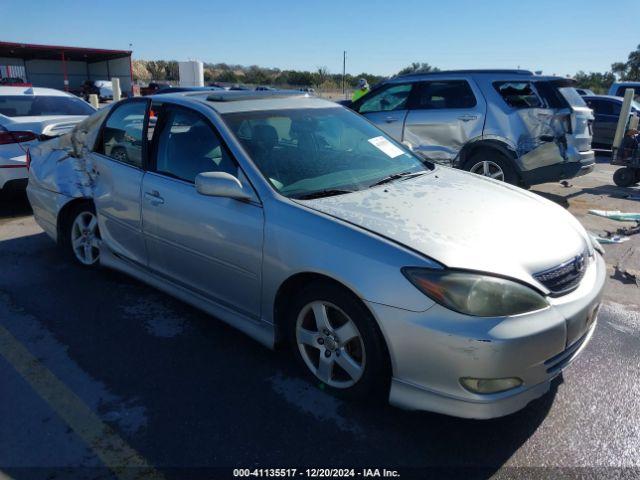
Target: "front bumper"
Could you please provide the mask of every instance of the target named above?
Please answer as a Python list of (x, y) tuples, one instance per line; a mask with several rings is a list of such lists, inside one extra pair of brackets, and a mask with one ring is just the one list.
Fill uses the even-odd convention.
[[(595, 329), (597, 308), (600, 303), (606, 275), (604, 260), (596, 252), (578, 289), (562, 297), (550, 300), (551, 306), (541, 311), (504, 318), (484, 318), (472, 317), (453, 312), (437, 304), (424, 312), (412, 312), (369, 302), (368, 305), (378, 320), (388, 345), (392, 363), (393, 375), (389, 399), (391, 404), (407, 409), (432, 411), (460, 417), (484, 419), (507, 415), (523, 408), (530, 402), (548, 391), (551, 380), (573, 361), (586, 346)], [(501, 378), (516, 377), (522, 379), (523, 385), (507, 391), (493, 394), (476, 394), (465, 389), (459, 382), (462, 377), (485, 378)]]

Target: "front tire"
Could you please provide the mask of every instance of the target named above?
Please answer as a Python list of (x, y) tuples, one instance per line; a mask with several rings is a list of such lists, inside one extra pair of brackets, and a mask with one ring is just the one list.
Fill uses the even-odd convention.
[(75, 262), (85, 267), (95, 267), (99, 264), (101, 239), (98, 225), (98, 221), (94, 206), (90, 202), (77, 205), (69, 214), (65, 234), (66, 236), (64, 244), (68, 254)]
[(371, 314), (358, 298), (343, 288), (328, 282), (314, 282), (306, 287), (296, 295), (288, 311), (287, 320), (289, 342), (299, 363), (313, 382), (320, 382), (334, 393), (345, 397), (359, 399), (380, 399), (384, 393), (388, 393), (390, 374), (386, 350), (383, 339)]
[(484, 148), (472, 154), (470, 158), (464, 163), (463, 168), (469, 172), (477, 174), (515, 185), (518, 185), (518, 177), (510, 159), (496, 150)]

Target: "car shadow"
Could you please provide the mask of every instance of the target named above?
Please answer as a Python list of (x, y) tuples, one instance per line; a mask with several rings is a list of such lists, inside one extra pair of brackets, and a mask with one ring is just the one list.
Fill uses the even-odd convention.
[[(269, 351), (237, 330), (180, 301), (123, 274), (105, 269), (87, 269), (71, 263), (43, 233), (0, 242), (0, 262), (6, 264), (7, 281), (0, 279), (0, 292), (6, 292), (22, 314), (35, 318), (44, 330), (54, 336), (65, 355), (52, 355), (56, 363), (47, 367), (59, 373), (61, 381), (80, 392), (94, 388), (83, 379), (65, 374), (75, 370), (64, 363), (76, 364), (87, 377), (105, 386), (113, 397), (96, 412), (154, 465), (172, 465), (168, 477), (184, 478), (195, 473), (206, 474), (208, 468), (232, 465), (309, 465), (339, 467), (399, 467), (410, 470), (403, 478), (421, 477), (427, 468), (443, 469), (442, 476), (451, 477), (450, 469), (481, 469), (465, 472), (465, 477), (488, 477), (502, 467), (534, 433), (547, 416), (563, 378), (555, 379), (550, 392), (515, 414), (492, 420), (466, 420), (433, 413), (404, 411), (379, 402), (365, 403), (340, 399), (304, 377), (288, 350)], [(140, 428), (127, 429), (126, 418), (140, 417)], [(20, 323), (8, 324), (9, 329), (20, 329)], [(34, 281), (40, 294), (34, 296)]]
[(569, 200), (587, 194), (600, 197), (606, 197), (622, 199), (628, 198), (629, 195), (640, 195), (640, 189), (634, 188), (619, 187), (614, 185), (602, 185), (594, 187), (584, 187), (577, 190), (566, 195), (559, 195), (559, 194), (535, 190), (535, 187), (531, 188), (531, 192), (548, 199), (560, 205), (565, 208), (569, 208)]
[(0, 191), (0, 218), (5, 218), (27, 216), (32, 214), (32, 210), (25, 191), (23, 189), (18, 191)]

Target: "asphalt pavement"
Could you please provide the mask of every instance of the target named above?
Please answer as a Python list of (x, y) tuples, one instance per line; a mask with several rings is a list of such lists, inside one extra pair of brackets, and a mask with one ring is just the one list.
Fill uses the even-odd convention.
[[(352, 403), (333, 397), (317, 385), (309, 384), (301, 375), (288, 352), (272, 352), (227, 325), (187, 305), (124, 275), (108, 270), (88, 270), (71, 263), (35, 223), (24, 197), (0, 203), (0, 474), (13, 478), (232, 478), (233, 468), (290, 467), (400, 468), (404, 478), (422, 477), (431, 472), (450, 475), (545, 478), (561, 476), (640, 476), (640, 314), (634, 285), (624, 285), (623, 295), (613, 286), (600, 312), (596, 334), (582, 355), (554, 383), (551, 392), (514, 415), (489, 421), (464, 420), (425, 412), (407, 412), (389, 406)], [(608, 283), (621, 283), (612, 273)]]

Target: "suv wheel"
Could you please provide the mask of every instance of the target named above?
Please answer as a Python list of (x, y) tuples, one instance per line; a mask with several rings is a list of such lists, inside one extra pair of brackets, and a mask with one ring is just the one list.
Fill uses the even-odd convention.
[(312, 380), (319, 381), (335, 393), (349, 398), (379, 398), (388, 386), (390, 377), (384, 342), (369, 311), (351, 294), (338, 286), (325, 282), (316, 282), (309, 285), (296, 295), (289, 309), (287, 321), (289, 341), (300, 364)]
[(485, 176), (512, 184), (518, 184), (518, 178), (510, 160), (505, 156), (495, 150), (489, 149), (482, 149), (470, 157), (465, 163), (463, 168), (469, 172)]

